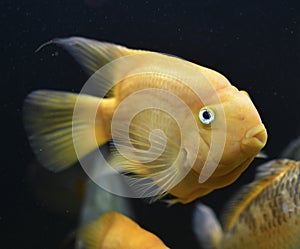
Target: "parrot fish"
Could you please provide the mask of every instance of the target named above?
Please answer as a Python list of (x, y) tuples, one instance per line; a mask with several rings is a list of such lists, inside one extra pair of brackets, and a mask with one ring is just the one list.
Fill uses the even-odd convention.
[(295, 161), (287, 159), (269, 161), (259, 167), (255, 181), (244, 187), (230, 203), (228, 208), (225, 214), (223, 227), (221, 226), (212, 210), (203, 204), (198, 204), (196, 208), (194, 219), (194, 230), (202, 249), (237, 249), (241, 248), (246, 249), (300, 249), (300, 161)]
[(142, 228), (131, 219), (117, 212), (111, 211), (105, 213), (96, 220), (87, 225), (80, 229), (79, 234), (86, 249), (139, 249), (143, 248), (156, 249), (169, 249), (157, 236), (146, 230)]
[(228, 185), (235, 181), (250, 164), (265, 145), (267, 140), (267, 131), (254, 104), (247, 93), (234, 87), (223, 75), (213, 70), (193, 63), (177, 57), (150, 51), (130, 49), (119, 45), (77, 37), (54, 39), (46, 44), (55, 44), (64, 48), (78, 61), (91, 76), (79, 94), (52, 90), (37, 90), (29, 94), (24, 102), (23, 112), (25, 129), (28, 135), (29, 142), (38, 160), (47, 168), (55, 172), (60, 171), (74, 164), (79, 160), (82, 166), (84, 158), (109, 141), (111, 145), (111, 152), (107, 160), (109, 168), (133, 180), (130, 185), (137, 186), (136, 190), (141, 192), (138, 197), (153, 197), (157, 200), (170, 193), (174, 198), (173, 202), (188, 203), (217, 189)]

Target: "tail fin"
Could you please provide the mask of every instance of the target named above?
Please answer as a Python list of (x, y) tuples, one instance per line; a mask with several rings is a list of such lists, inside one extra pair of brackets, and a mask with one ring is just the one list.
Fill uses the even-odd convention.
[[(80, 158), (85, 156), (109, 140), (109, 136), (105, 130), (98, 126), (99, 122), (95, 118), (90, 118), (92, 113), (93, 108), (97, 108), (102, 99), (86, 95), (79, 95), (65, 92), (41, 90), (30, 93), (24, 103), (24, 121), (25, 129), (28, 135), (29, 141), (38, 159), (44, 166), (53, 171), (60, 171), (72, 165)], [(80, 108), (79, 112), (75, 117), (73, 114), (75, 105), (80, 99)], [(73, 140), (80, 141), (80, 150), (75, 150)], [(95, 130), (95, 121), (99, 129)], [(93, 134), (95, 139), (90, 139)], [(103, 120), (99, 125), (103, 124)]]
[(201, 203), (198, 203), (195, 210), (193, 220), (193, 229), (199, 243), (202, 248), (207, 249), (218, 249), (220, 248), (220, 244), (223, 234), (221, 226), (216, 217), (212, 209), (205, 205)]

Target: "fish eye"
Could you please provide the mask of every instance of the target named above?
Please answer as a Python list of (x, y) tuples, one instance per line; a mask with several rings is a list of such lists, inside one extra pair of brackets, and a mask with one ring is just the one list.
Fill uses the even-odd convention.
[(205, 107), (201, 108), (201, 109), (199, 113), (199, 119), (201, 122), (202, 123), (206, 125), (210, 124), (214, 121), (215, 117), (214, 112), (210, 109), (208, 107)]

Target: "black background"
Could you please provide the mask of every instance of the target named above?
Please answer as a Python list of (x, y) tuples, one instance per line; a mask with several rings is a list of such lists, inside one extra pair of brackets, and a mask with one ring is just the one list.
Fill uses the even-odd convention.
[[(21, 248), (54, 249), (59, 245), (77, 225), (77, 220), (66, 215), (56, 214), (45, 208), (46, 202), (34, 199), (27, 181), (27, 166), (34, 158), (24, 134), (21, 112), (24, 98), (32, 90), (44, 88), (78, 91), (88, 77), (66, 52), (54, 46), (48, 47), (37, 53), (33, 53), (41, 44), (53, 38), (77, 35), (108, 41), (134, 48), (153, 50), (175, 55), (214, 69), (224, 74), (237, 87), (248, 91), (257, 107), (268, 130), (269, 138), (265, 151), (271, 158), (275, 158), (287, 143), (300, 134), (299, 95), (300, 91), (299, 46), (300, 39), (299, 18), (299, 9), (296, 1), (223, 1), (219, 0), (179, 1), (110, 0), (104, 1), (90, 0), (40, 1), (36, 0), (16, 1), (1, 0), (0, 5), (1, 12), (0, 16), (1, 38), (0, 42), (2, 131), (1, 136), (3, 161), (0, 167), (0, 183), (1, 195), (0, 218), (1, 238), (0, 247), (4, 249)], [(168, 209), (161, 202), (150, 205), (140, 201), (135, 201), (135, 207), (140, 224), (158, 235), (172, 248), (198, 248), (193, 237), (191, 224), (192, 214), (195, 203), (183, 206), (179, 204)], [(235, 184), (223, 190), (216, 191), (201, 200), (214, 207), (218, 214), (229, 197), (244, 183), (252, 180), (255, 166), (262, 161), (257, 159)]]

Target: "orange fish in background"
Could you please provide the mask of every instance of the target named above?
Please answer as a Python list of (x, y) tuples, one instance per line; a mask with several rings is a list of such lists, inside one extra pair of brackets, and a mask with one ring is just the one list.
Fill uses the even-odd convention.
[[(151, 180), (142, 185), (142, 191), (161, 197), (169, 193), (176, 198), (174, 202), (187, 203), (214, 190), (232, 184), (248, 166), (266, 143), (267, 133), (258, 113), (247, 93), (238, 90), (220, 73), (178, 58), (153, 52), (129, 49), (117, 45), (76, 37), (63, 39), (56, 39), (50, 42), (60, 45), (68, 50), (85, 68), (90, 74), (102, 68), (92, 76), (94, 84), (93, 91), (77, 94), (57, 91), (41, 90), (33, 92), (26, 98), (24, 106), (24, 122), (30, 143), (38, 159), (48, 168), (54, 171), (59, 171), (70, 166), (110, 140), (125, 153), (120, 152), (116, 149), (112, 152), (109, 164), (123, 174), (134, 174), (136, 180)], [(139, 108), (144, 110), (135, 113)], [(150, 191), (154, 186), (156, 191)], [(134, 101), (127, 101), (130, 97)], [(116, 122), (111, 122), (116, 118)]]
[(142, 228), (137, 224), (133, 221), (127, 217), (119, 213), (113, 211), (109, 211), (101, 216), (100, 218), (93, 222), (85, 226), (80, 230), (79, 235), (84, 244), (87, 249), (155, 249), (165, 249), (169, 248), (155, 235), (148, 231)]

